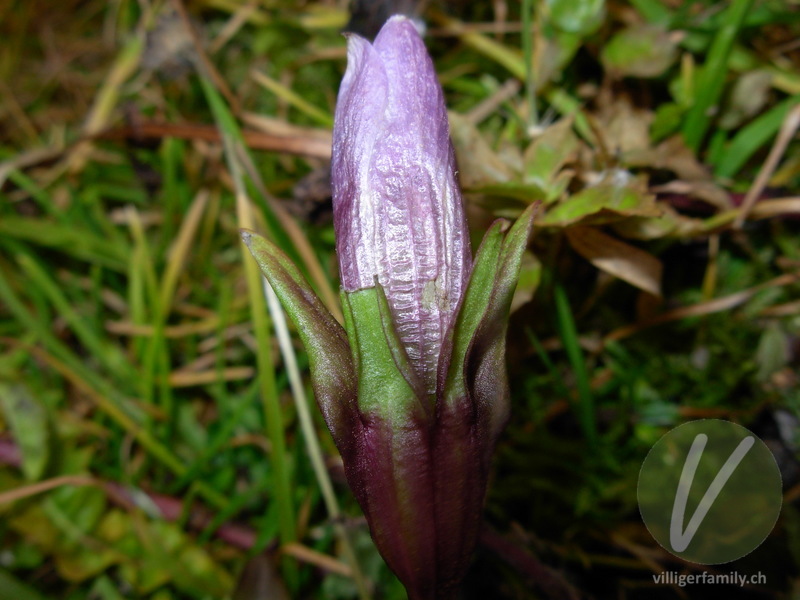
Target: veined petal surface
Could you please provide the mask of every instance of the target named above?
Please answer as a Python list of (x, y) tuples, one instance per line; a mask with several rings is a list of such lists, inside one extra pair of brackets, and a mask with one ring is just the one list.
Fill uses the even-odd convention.
[(346, 292), (375, 286), (375, 280), (384, 288), (398, 333), (414, 369), (428, 394), (435, 393), (437, 368), (442, 344), (464, 291), (471, 267), (468, 232), (458, 183), (444, 100), (430, 57), (411, 20), (395, 16), (386, 23), (373, 44), (353, 35), (348, 40), (348, 67), (340, 92), (335, 118), (332, 175), (335, 224), (342, 285)]

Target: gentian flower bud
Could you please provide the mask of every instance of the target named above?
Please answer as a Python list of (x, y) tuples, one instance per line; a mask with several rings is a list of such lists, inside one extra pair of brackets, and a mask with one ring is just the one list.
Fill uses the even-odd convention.
[(309, 356), (312, 383), (318, 403), (343, 460), (347, 480), (366, 517), (377, 548), (414, 600), (454, 599), (477, 540), (491, 454), (508, 415), (508, 385), (505, 367), (505, 338), (511, 301), (518, 278), (521, 258), (531, 232), (534, 207), (529, 207), (511, 228), (503, 219), (495, 222), (485, 236), (472, 265), (442, 91), (422, 41), (409, 19), (395, 16), (386, 23), (373, 44), (353, 35), (348, 40), (348, 68), (342, 83), (335, 117), (332, 171), (335, 226), (342, 284), (345, 330), (330, 315), (295, 266), (271, 242), (245, 231), (242, 236), (297, 328)]
[(335, 119), (332, 159), (333, 206), (342, 288), (346, 292), (375, 287), (376, 281), (384, 290), (400, 340), (426, 392), (435, 393), (439, 352), (468, 280), (471, 263), (468, 231), (456, 174), (456, 166), (442, 91), (429, 55), (411, 20), (395, 16), (382, 28), (373, 45), (356, 35), (348, 39), (348, 67), (341, 85)]

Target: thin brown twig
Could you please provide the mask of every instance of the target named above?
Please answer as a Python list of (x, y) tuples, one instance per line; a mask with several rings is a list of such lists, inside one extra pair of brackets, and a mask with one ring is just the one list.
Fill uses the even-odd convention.
[(617, 341), (635, 334), (649, 327), (689, 317), (702, 316), (731, 309), (744, 303), (759, 292), (769, 288), (785, 286), (800, 281), (800, 272), (781, 275), (763, 283), (727, 296), (696, 304), (673, 309), (641, 322), (617, 328), (604, 337), (604, 343), (611, 341)]
[(761, 195), (769, 180), (776, 169), (788, 146), (800, 126), (800, 103), (787, 114), (782, 124), (778, 135), (772, 147), (768, 156), (743, 201), (736, 219), (733, 224), (733, 229), (741, 229), (744, 223), (757, 200)]
[(71, 475), (64, 475), (45, 480), (28, 485), (16, 488), (6, 492), (0, 493), (0, 505), (11, 503), (35, 495), (66, 485), (79, 486), (93, 486), (102, 487), (101, 482), (89, 476)]

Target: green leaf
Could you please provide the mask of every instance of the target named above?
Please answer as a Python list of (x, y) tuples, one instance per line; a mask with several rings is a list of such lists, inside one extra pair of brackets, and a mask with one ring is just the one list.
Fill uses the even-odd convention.
[(662, 213), (656, 205), (654, 196), (647, 193), (643, 186), (639, 186), (636, 181), (632, 182), (624, 181), (618, 182), (609, 176), (605, 181), (584, 189), (551, 208), (538, 223), (542, 225), (566, 226), (591, 217), (591, 222), (595, 223), (605, 221), (620, 216), (657, 216)]
[(0, 598), (5, 598), (17, 600), (44, 600), (44, 596), (40, 595), (36, 590), (14, 577), (11, 573), (3, 569), (0, 569)]
[(660, 76), (674, 63), (677, 56), (677, 39), (661, 27), (645, 24), (628, 28), (615, 35), (604, 47), (601, 54), (601, 60), (607, 71), (618, 77), (630, 76), (647, 78)]
[(527, 149), (524, 156), (525, 182), (536, 186), (543, 191), (540, 196), (528, 196), (528, 201), (535, 199), (542, 199), (549, 203), (558, 199), (566, 189), (572, 177), (570, 173), (563, 170), (564, 165), (574, 159), (577, 155), (579, 148), (578, 138), (573, 131), (573, 118), (564, 118), (544, 130)]
[(701, 70), (695, 86), (697, 96), (687, 115), (682, 129), (687, 146), (692, 150), (697, 151), (705, 137), (713, 117), (717, 112), (728, 72), (728, 60), (744, 19), (751, 7), (753, 0), (733, 0), (723, 15), (723, 22), (716, 34), (707, 59)]
[(545, 0), (544, 7), (548, 20), (559, 29), (583, 35), (587, 35), (597, 30), (602, 23), (605, 16), (605, 0)]
[(10, 385), (0, 382), (0, 406), (8, 423), (14, 438), (21, 452), (23, 472), (28, 479), (34, 481), (41, 478), (49, 461), (50, 453), (50, 432), (47, 411), (44, 405), (32, 395), (24, 384)]
[(750, 158), (761, 148), (767, 145), (777, 133), (790, 109), (800, 102), (800, 95), (795, 95), (784, 100), (771, 108), (740, 129), (738, 131), (726, 148), (715, 168), (715, 176), (724, 178), (735, 176)]
[(103, 575), (96, 579), (90, 591), (90, 597), (99, 600), (125, 600), (123, 595), (116, 589), (115, 585), (109, 577), (105, 575)]
[(264, 238), (250, 231), (241, 231), (242, 238), (257, 262), (298, 331), (309, 358), (312, 385), (319, 406), (337, 445), (342, 448), (340, 444), (349, 445), (349, 420), (357, 418), (356, 393), (356, 372), (354, 367), (346, 332), (325, 307), (297, 268), (279, 248)]
[(758, 381), (768, 381), (771, 376), (776, 372), (786, 366), (790, 356), (789, 341), (786, 335), (778, 323), (774, 323), (767, 326), (759, 341), (755, 356), (755, 361), (758, 367), (757, 375)]
[(661, 104), (655, 110), (655, 117), (650, 127), (651, 139), (654, 142), (658, 142), (677, 131), (680, 126), (685, 110), (680, 104), (670, 102)]

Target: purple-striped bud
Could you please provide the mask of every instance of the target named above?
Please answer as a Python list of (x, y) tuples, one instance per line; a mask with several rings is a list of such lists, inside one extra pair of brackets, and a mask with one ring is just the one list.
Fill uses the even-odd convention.
[(443, 94), (431, 60), (413, 23), (405, 17), (393, 17), (385, 24), (373, 44), (356, 35), (348, 38), (348, 66), (340, 89), (335, 118), (332, 166), (333, 205), (342, 287), (347, 292), (374, 287), (377, 280), (385, 292), (397, 332), (415, 372), (427, 394), (435, 393), (438, 363), (442, 345), (467, 283), (471, 264), (468, 232), (461, 198)]
[(456, 597), (476, 542), (493, 448), (508, 416), (509, 398), (505, 362), (505, 334), (520, 263), (532, 226), (533, 206), (511, 227), (501, 220), (492, 225), (472, 262), (443, 96), (427, 51), (411, 21), (395, 16), (384, 25), (374, 44), (353, 35), (348, 42), (348, 67), (341, 88), (335, 118), (332, 172), (335, 225), (341, 275), (345, 330), (326, 310), (291, 262), (270, 242), (245, 231), (244, 238), (294, 322), (308, 352), (315, 395), (342, 457), (348, 482), (367, 519), (376, 546), (408, 591), (410, 600), (450, 600)]

